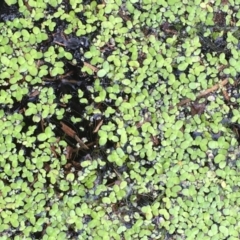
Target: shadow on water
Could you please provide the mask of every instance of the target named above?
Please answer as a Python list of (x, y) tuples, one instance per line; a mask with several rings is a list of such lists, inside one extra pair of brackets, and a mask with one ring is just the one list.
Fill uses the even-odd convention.
[(2, 0), (0, 2), (0, 22), (4, 22), (10, 20), (10, 21), (17, 17), (20, 17), (21, 15), (18, 10), (18, 6), (16, 4), (11, 6), (9, 6), (4, 2), (6, 1)]

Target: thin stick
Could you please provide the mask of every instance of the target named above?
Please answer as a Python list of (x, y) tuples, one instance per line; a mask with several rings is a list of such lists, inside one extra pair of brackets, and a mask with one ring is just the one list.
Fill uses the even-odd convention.
[[(225, 79), (219, 83), (204, 91), (198, 95), (197, 95), (196, 99), (202, 98), (203, 97), (207, 95), (212, 92), (216, 91), (217, 90), (221, 87), (225, 86), (228, 82), (228, 79), (227, 78)], [(178, 107), (187, 104), (193, 100), (190, 99), (185, 99), (181, 101), (177, 104)]]
[(101, 120), (96, 127), (93, 132), (94, 133), (98, 132), (99, 129), (103, 123), (103, 120)]
[(97, 72), (98, 70), (99, 69), (94, 66), (86, 62), (82, 62), (85, 64), (83, 65), (89, 68), (94, 72)]
[(67, 46), (65, 44), (57, 41), (52, 41), (55, 43), (61, 46)]

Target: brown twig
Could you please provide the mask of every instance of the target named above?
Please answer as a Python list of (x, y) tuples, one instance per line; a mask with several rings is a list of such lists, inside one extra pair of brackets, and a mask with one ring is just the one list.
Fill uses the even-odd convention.
[(55, 81), (59, 80), (64, 81), (73, 81), (71, 80), (67, 80), (66, 77), (68, 77), (74, 72), (72, 71), (69, 72), (63, 75), (59, 75), (58, 77), (49, 78), (45, 77), (42, 78), (44, 82), (45, 81)]
[[(197, 95), (196, 99), (198, 99), (204, 97), (210, 93), (215, 91), (219, 89), (219, 88), (224, 86), (228, 83), (228, 79), (227, 78), (225, 79), (219, 83), (204, 91), (198, 95)], [(189, 99), (185, 99), (181, 101), (177, 104), (178, 108), (180, 106), (182, 106), (191, 102), (193, 100)]]
[(66, 108), (68, 106), (66, 104), (58, 103), (58, 107), (59, 106)]
[(45, 81), (57, 81), (57, 78), (55, 77), (51, 78), (43, 77), (42, 80)]
[(86, 62), (84, 62), (84, 66), (85, 66), (89, 68), (94, 72), (97, 72), (98, 70), (99, 69), (94, 66)]
[(230, 100), (230, 98), (226, 90), (227, 89), (222, 89), (222, 92), (224, 97), (227, 102), (231, 101)]
[(87, 145), (85, 145), (85, 143), (76, 135), (75, 134), (74, 139), (81, 145), (79, 146), (83, 149), (89, 149)]
[(60, 75), (59, 74), (58, 78), (61, 79), (68, 77), (72, 74), (73, 74), (73, 71), (69, 71), (71, 72), (67, 72), (66, 74)]
[(96, 127), (93, 132), (94, 133), (98, 132), (99, 129), (103, 123), (103, 120), (101, 120)]
[(75, 84), (79, 84), (81, 82), (76, 80), (70, 79), (61, 79), (62, 82), (65, 83)]
[(65, 46), (63, 47), (67, 46), (63, 43), (56, 41), (52, 41), (55, 43), (61, 46)]

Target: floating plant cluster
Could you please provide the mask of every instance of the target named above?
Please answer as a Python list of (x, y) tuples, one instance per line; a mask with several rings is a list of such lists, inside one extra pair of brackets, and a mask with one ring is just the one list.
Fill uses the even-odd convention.
[(0, 210), (0, 239), (117, 239), (171, 239), (238, 240), (240, 236), (240, 191), (239, 187), (240, 149), (239, 72), (240, 54), (239, 39), (240, 13), (238, 1), (230, 0), (203, 1), (171, 0), (110, 0), (106, 1), (58, 0), (4, 0), (0, 17)]

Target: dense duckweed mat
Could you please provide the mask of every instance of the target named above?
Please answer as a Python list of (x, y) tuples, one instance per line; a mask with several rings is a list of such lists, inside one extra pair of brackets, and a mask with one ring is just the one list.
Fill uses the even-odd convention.
[(240, 49), (239, 40), (240, 13), (238, 1), (230, 0), (203, 1), (157, 0), (112, 0), (104, 1), (60, 0), (40, 1), (6, 0), (0, 4), (0, 200), (0, 239), (139, 239), (236, 240), (240, 239), (239, 213), (240, 197), (239, 185), (240, 149), (239, 75)]

